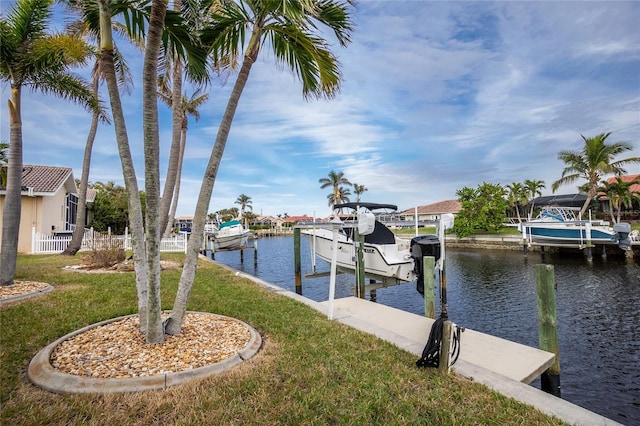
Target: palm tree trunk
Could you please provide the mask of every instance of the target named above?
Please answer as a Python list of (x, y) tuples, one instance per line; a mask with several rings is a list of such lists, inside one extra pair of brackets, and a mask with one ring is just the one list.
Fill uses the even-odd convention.
[[(178, 169), (180, 163), (179, 159), (182, 124), (184, 114), (182, 104), (182, 63), (180, 58), (176, 55), (173, 59), (172, 94), (172, 140), (166, 178), (161, 202), (159, 215), (160, 219), (160, 229), (166, 229), (169, 218), (169, 212), (171, 205), (177, 179)], [(179, 10), (181, 1), (176, 1), (174, 5), (174, 9)]]
[(123, 176), (128, 195), (129, 211), (129, 221), (131, 226), (134, 266), (136, 277), (140, 330), (145, 333), (147, 329), (147, 313), (148, 309), (147, 298), (147, 273), (145, 261), (146, 257), (144, 241), (144, 232), (142, 211), (135, 171), (129, 145), (126, 127), (113, 60), (113, 48), (111, 28), (111, 14), (109, 8), (109, 0), (99, 0), (100, 16), (101, 62), (103, 66), (103, 74), (107, 87), (109, 95), (117, 143), (123, 171)]
[(8, 102), (8, 106), (10, 118), (10, 135), (9, 158), (7, 169), (7, 177), (6, 190), (3, 211), (2, 238), (0, 254), (0, 285), (4, 286), (13, 285), (17, 259), (18, 243), (21, 212), (21, 183), (23, 161), (21, 106), (21, 86), (11, 86), (11, 98)]
[(178, 166), (177, 171), (175, 187), (173, 196), (171, 209), (165, 230), (165, 236), (168, 236), (171, 232), (174, 226), (176, 212), (179, 199), (180, 188), (181, 184), (181, 173), (183, 162), (186, 143), (187, 129), (183, 127), (181, 133), (181, 140)]
[(187, 302), (189, 298), (195, 276), (199, 250), (202, 244), (205, 223), (217, 172), (219, 167), (237, 107), (251, 70), (259, 52), (259, 44), (261, 33), (259, 27), (255, 27), (245, 55), (244, 60), (226, 107), (203, 179), (197, 202), (193, 221), (191, 237), (188, 242), (186, 257), (171, 315), (166, 326), (166, 332), (171, 335), (180, 333), (186, 309)]
[(159, 225), (160, 193), (159, 127), (158, 118), (158, 109), (156, 96), (157, 90), (157, 67), (166, 10), (166, 3), (162, 0), (153, 0), (147, 36), (147, 41), (143, 66), (143, 130), (145, 166), (146, 218), (146, 259), (148, 287), (147, 333), (146, 338), (147, 343), (159, 343), (164, 341), (164, 334), (161, 315), (160, 280), (160, 238), (161, 234)]
[[(76, 224), (71, 240), (67, 248), (63, 251), (62, 255), (68, 255), (73, 256), (80, 250), (85, 231), (86, 215), (86, 199), (88, 180), (92, 153), (92, 149), (97, 131), (99, 115), (96, 111), (92, 115), (92, 120), (86, 142), (84, 153), (81, 179), (78, 197), (78, 204)], [(95, 97), (98, 98), (98, 89), (99, 75), (97, 72), (93, 78), (92, 86)]]

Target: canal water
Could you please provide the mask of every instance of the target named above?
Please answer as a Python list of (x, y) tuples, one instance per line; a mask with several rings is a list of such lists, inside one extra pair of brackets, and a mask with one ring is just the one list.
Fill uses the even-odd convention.
[[(590, 265), (580, 253), (547, 254), (544, 258), (538, 253), (529, 253), (527, 258), (521, 252), (497, 250), (461, 250), (448, 248), (446, 261), (447, 301), (449, 319), (461, 326), (538, 348), (538, 338), (535, 265), (541, 263), (553, 264), (555, 273), (561, 372), (561, 392), (564, 399), (626, 425), (640, 425), (640, 265), (612, 256), (605, 260), (596, 256)], [(293, 237), (262, 238), (258, 242), (258, 263), (254, 266), (253, 251), (245, 251), (243, 264), (239, 252), (222, 252), (215, 255), (217, 261), (287, 289), (294, 291)], [(424, 316), (423, 299), (415, 288), (415, 282), (376, 290), (376, 302)], [(302, 295), (312, 300), (323, 301), (328, 299), (328, 277), (308, 278), (303, 276), (313, 271), (308, 240), (302, 236)], [(353, 295), (355, 280), (351, 274), (339, 274), (336, 281), (336, 299)], [(329, 271), (329, 265), (318, 258), (316, 272)], [(531, 385), (540, 387), (539, 379)]]

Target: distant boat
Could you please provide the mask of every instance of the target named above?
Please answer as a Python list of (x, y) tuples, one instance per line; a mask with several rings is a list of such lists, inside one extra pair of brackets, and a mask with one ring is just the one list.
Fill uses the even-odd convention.
[(534, 243), (544, 243), (561, 245), (565, 244), (586, 246), (588, 238), (594, 244), (608, 244), (617, 243), (619, 238), (618, 233), (611, 227), (607, 221), (597, 220), (581, 220), (575, 216), (581, 209), (577, 207), (545, 206), (536, 218), (519, 224), (519, 229), (527, 240)]
[[(410, 282), (416, 280), (416, 272), (414, 268), (414, 260), (411, 255), (411, 241), (396, 238), (393, 232), (375, 218), (371, 210), (380, 209), (398, 210), (395, 205), (361, 202), (363, 203), (347, 203), (335, 205), (334, 209), (348, 208), (353, 209), (358, 216), (369, 215), (371, 233), (364, 236), (363, 259), (366, 277), (381, 281), (385, 284), (395, 284), (401, 282)], [(337, 249), (336, 269), (342, 272), (355, 273), (357, 266), (356, 261), (357, 255), (354, 240), (354, 228), (359, 225), (355, 215), (344, 222), (337, 235)], [(312, 253), (328, 263), (332, 262), (333, 242), (333, 230), (324, 226), (302, 231), (309, 239)], [(436, 238), (435, 244), (439, 245)]]
[(237, 220), (233, 220), (222, 223), (212, 237), (215, 249), (232, 250), (236, 250), (245, 247), (247, 243), (251, 230), (245, 230), (241, 223)]

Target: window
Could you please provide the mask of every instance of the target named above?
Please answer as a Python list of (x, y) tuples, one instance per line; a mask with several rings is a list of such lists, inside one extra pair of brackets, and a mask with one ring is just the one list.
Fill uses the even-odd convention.
[(77, 212), (78, 198), (76, 194), (67, 193), (66, 197), (65, 218), (65, 230), (74, 230), (76, 225), (77, 217)]

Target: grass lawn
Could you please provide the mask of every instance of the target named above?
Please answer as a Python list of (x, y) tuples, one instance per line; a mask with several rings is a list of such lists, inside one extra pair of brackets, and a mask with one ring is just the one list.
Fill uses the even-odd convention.
[[(332, 321), (306, 305), (269, 291), (214, 264), (200, 262), (188, 310), (212, 312), (237, 318), (253, 326), (263, 336), (264, 346), (255, 357), (230, 371), (202, 380), (161, 391), (104, 395), (94, 394), (58, 395), (39, 389), (24, 379), (28, 363), (38, 350), (61, 336), (96, 322), (137, 312), (134, 274), (90, 274), (62, 271), (63, 266), (78, 263), (79, 258), (52, 256), (19, 256), (16, 279), (48, 282), (56, 288), (53, 292), (0, 307), (0, 406), (0, 423), (9, 425), (152, 424), (272, 425), (276, 424), (441, 425), (518, 425), (527, 424), (554, 425), (563, 423), (514, 400), (505, 397), (481, 385), (430, 369), (417, 369), (415, 356), (373, 336)], [(162, 297), (164, 309), (171, 309), (180, 271), (165, 271), (162, 275)], [(166, 257), (180, 261), (181, 254)]]

